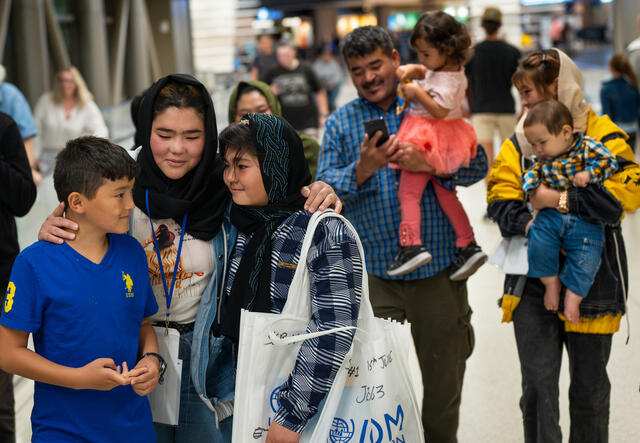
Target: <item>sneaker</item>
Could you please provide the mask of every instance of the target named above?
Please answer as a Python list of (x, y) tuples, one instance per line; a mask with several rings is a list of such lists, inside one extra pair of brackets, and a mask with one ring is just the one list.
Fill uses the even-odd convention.
[(430, 253), (426, 251), (425, 247), (421, 245), (415, 245), (417, 246), (402, 247), (391, 265), (387, 270), (387, 274), (391, 276), (396, 276), (406, 274), (427, 263), (433, 258)]
[(475, 273), (488, 259), (488, 257), (476, 243), (472, 243), (463, 249), (460, 249), (452, 265), (452, 271), (449, 278), (452, 280), (462, 280), (466, 279)]

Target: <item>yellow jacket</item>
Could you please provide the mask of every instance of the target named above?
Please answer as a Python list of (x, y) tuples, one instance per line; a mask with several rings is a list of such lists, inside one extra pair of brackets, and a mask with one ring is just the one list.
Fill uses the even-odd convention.
[[(525, 208), (525, 194), (522, 188), (521, 176), (525, 168), (525, 159), (521, 154), (515, 136), (504, 142), (490, 172), (487, 196), (490, 216), (498, 221), (503, 235), (524, 235), (526, 225), (532, 217)], [(588, 115), (586, 135), (605, 144), (620, 163), (619, 169), (604, 183), (605, 187), (620, 203), (624, 211), (633, 212), (640, 206), (640, 168), (636, 162), (632, 151), (626, 142), (627, 135), (621, 130), (606, 116), (599, 117), (591, 110)], [(624, 308), (624, 289), (618, 298), (617, 309), (586, 317), (582, 316), (577, 324), (565, 322), (565, 329), (572, 332), (593, 333), (612, 333), (617, 331)], [(513, 276), (507, 276), (507, 283), (512, 279), (511, 284), (505, 285), (505, 294), (502, 299), (503, 321), (511, 321), (511, 316), (520, 301), (520, 294), (515, 294), (513, 289), (518, 286), (513, 280)], [(613, 265), (626, 277), (626, 263), (618, 258)], [(612, 233), (616, 238), (613, 242), (617, 247), (622, 240), (618, 229)], [(603, 261), (607, 259), (606, 253), (603, 253)], [(568, 207), (572, 208), (572, 199)]]

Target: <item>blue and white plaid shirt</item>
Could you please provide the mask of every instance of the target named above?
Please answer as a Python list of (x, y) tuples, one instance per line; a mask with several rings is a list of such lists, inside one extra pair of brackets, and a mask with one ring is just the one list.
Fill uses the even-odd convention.
[[(354, 235), (340, 219), (330, 217), (322, 220), (316, 230), (307, 258), (307, 265), (310, 272), (310, 290), (312, 313), (307, 332), (314, 332), (347, 326), (357, 326), (362, 290), (362, 276), (363, 266)], [(355, 331), (350, 330), (303, 341), (293, 372), (279, 391), (280, 407), (274, 420), (292, 431), (301, 433), (308, 420), (318, 411), (318, 407), (330, 389), (338, 370), (351, 346)], [(272, 235), (271, 280), (271, 312), (279, 313), (283, 310), (299, 259), (303, 240), (311, 214), (305, 211), (299, 211), (285, 220)], [(226, 297), (232, 296), (230, 290), (245, 247), (249, 240), (248, 236), (239, 232), (231, 257), (225, 289)]]
[(603, 143), (586, 136), (576, 134), (570, 150), (554, 158), (546, 160), (538, 158), (531, 167), (524, 172), (522, 177), (523, 183), (523, 190), (528, 193), (532, 193), (542, 184), (559, 191), (564, 191), (574, 186), (574, 179), (577, 172), (588, 171), (592, 177), (590, 183), (594, 184), (603, 183), (617, 170), (618, 164), (615, 157)]
[[(403, 115), (396, 115), (397, 97), (385, 111), (360, 96), (332, 113), (325, 125), (325, 131), (319, 157), (317, 179), (330, 184), (345, 203), (344, 215), (353, 223), (359, 234), (364, 247), (368, 273), (381, 278), (414, 280), (433, 276), (449, 266), (452, 262), (456, 253), (456, 236), (448, 219), (441, 209), (431, 184), (426, 187), (420, 211), (424, 214), (422, 225), (423, 244), (433, 257), (431, 262), (406, 275), (393, 277), (387, 275), (386, 271), (399, 249), (398, 228), (401, 221), (400, 207), (397, 195), (400, 171), (387, 166), (377, 171), (358, 189), (354, 173), (365, 133), (363, 122), (370, 119), (384, 117), (390, 133), (397, 133)], [(460, 169), (450, 180), (439, 180), (450, 189), (455, 185), (468, 186), (482, 179), (487, 172), (487, 158), (483, 149), (478, 146), (477, 155), (471, 161), (469, 167)]]

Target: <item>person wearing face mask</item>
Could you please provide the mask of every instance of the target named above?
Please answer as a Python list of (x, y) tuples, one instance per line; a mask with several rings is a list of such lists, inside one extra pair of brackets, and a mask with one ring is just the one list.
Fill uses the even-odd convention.
[[(132, 114), (136, 128), (135, 142), (140, 145), (134, 153), (141, 170), (133, 189), (135, 208), (131, 213), (130, 234), (140, 242), (146, 253), (151, 283), (160, 310), (152, 318), (156, 325), (177, 330), (180, 336), (179, 358), (183, 361), (179, 421), (178, 426), (155, 423), (156, 436), (159, 442), (193, 442), (200, 441), (229, 442), (231, 438), (234, 384), (232, 343), (223, 337), (217, 337), (212, 334), (213, 325), (221, 319), (217, 315), (221, 283), (236, 233), (229, 220), (229, 193), (223, 182), (223, 165), (217, 154), (217, 130), (213, 103), (204, 85), (189, 75), (173, 74), (159, 80), (133, 102)], [(78, 229), (63, 217), (59, 207), (45, 222), (39, 234), (39, 239), (59, 242), (74, 235), (68, 231), (60, 232), (58, 228)], [(310, 195), (305, 204), (310, 210), (323, 209), (335, 202), (337, 211), (342, 206), (327, 185), (313, 184), (311, 190), (304, 188), (302, 192)]]
[(513, 321), (522, 377), (522, 394), (520, 402), (523, 418), (525, 441), (562, 442), (562, 435), (559, 423), (558, 386), (563, 347), (567, 349), (571, 380), (569, 390), (571, 423), (569, 441), (592, 442), (606, 442), (608, 438), (610, 384), (606, 368), (611, 349), (612, 335), (619, 329), (621, 318), (625, 312), (628, 289), (628, 272), (620, 221), (621, 211), (633, 212), (640, 206), (640, 169), (626, 140), (628, 136), (605, 116), (599, 117), (583, 99), (581, 72), (570, 58), (560, 50), (553, 49), (533, 52), (521, 60), (511, 80), (519, 92), (525, 110), (546, 99), (558, 100), (569, 109), (573, 119), (573, 130), (602, 143), (615, 157), (619, 168), (601, 185), (592, 184), (560, 191), (541, 185), (527, 197), (522, 188), (521, 174), (531, 165), (532, 148), (525, 136), (526, 111), (518, 123), (514, 134), (504, 142), (489, 176), (487, 201), (489, 217), (497, 222), (504, 238), (527, 235), (533, 219), (529, 204), (536, 210), (550, 208), (604, 224), (604, 239), (601, 263), (587, 296), (580, 304), (578, 322), (573, 323), (544, 307), (545, 288), (540, 279), (523, 276), (507, 275), (501, 304), (504, 322)]
[(55, 85), (53, 91), (47, 92), (41, 96), (35, 107), (34, 116), (39, 135), (36, 141), (41, 147), (39, 160), (41, 169), (45, 174), (51, 170), (55, 161), (55, 157), (64, 147), (67, 141), (84, 135), (93, 135), (99, 137), (108, 137), (108, 131), (101, 113), (78, 70), (72, 66), (58, 72), (55, 79)]
[[(233, 89), (229, 99), (228, 112), (228, 122), (239, 122), (242, 117), (249, 113), (258, 113), (273, 114), (277, 116), (282, 116), (282, 108), (278, 99), (271, 89), (268, 84), (260, 81), (242, 81)], [(315, 139), (301, 131), (297, 131), (302, 141), (305, 159), (306, 159), (313, 179), (316, 175), (319, 144)]]

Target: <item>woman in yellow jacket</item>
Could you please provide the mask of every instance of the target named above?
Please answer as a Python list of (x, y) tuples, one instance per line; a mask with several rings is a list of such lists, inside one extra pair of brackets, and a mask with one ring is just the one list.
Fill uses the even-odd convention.
[(590, 185), (585, 188), (574, 188), (561, 192), (542, 186), (527, 200), (522, 189), (521, 174), (531, 163), (531, 147), (524, 137), (522, 126), (525, 116), (520, 121), (513, 136), (504, 142), (490, 173), (487, 198), (489, 217), (498, 223), (503, 237), (525, 236), (534, 217), (529, 209), (555, 208), (561, 212), (570, 212), (605, 225), (605, 238), (601, 264), (590, 291), (580, 306), (580, 318), (577, 324), (568, 323), (561, 314), (545, 310), (543, 302), (544, 287), (539, 279), (507, 274), (502, 301), (503, 321), (513, 321), (522, 375), (522, 396), (520, 401), (526, 442), (562, 442), (559, 423), (558, 384), (563, 345), (567, 347), (571, 382), (569, 390), (571, 425), (569, 442), (606, 442), (608, 438), (610, 384), (606, 370), (612, 342), (612, 334), (619, 329), (621, 317), (625, 313), (628, 277), (626, 256), (620, 225), (622, 211), (634, 212), (640, 205), (640, 169), (626, 140), (628, 136), (605, 116), (599, 118), (583, 98), (581, 73), (572, 60), (558, 49), (535, 51), (522, 60), (512, 80), (519, 92), (525, 109), (544, 99), (557, 99), (571, 110), (574, 121), (574, 129), (605, 144), (618, 160), (620, 167), (602, 186)]

